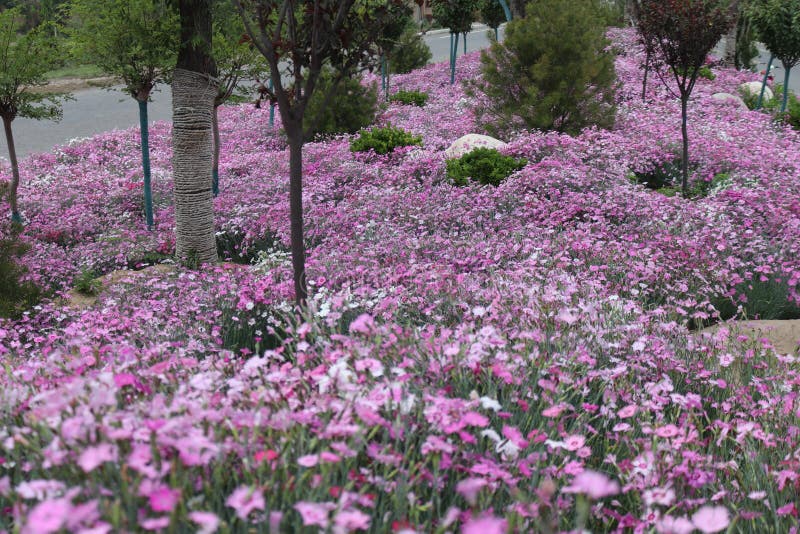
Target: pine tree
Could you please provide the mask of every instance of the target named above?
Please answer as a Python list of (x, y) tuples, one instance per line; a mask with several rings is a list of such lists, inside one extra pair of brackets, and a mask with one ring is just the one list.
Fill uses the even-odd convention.
[(503, 43), (496, 42), (481, 54), (482, 80), (471, 83), (470, 93), (484, 93), (477, 110), (478, 118), (489, 133), (500, 136), (518, 128), (550, 130), (574, 134), (588, 126), (612, 127), (614, 120), (616, 79), (612, 54), (606, 51), (607, 42), (599, 3), (595, 0), (539, 0), (528, 5), (526, 17), (508, 22)]

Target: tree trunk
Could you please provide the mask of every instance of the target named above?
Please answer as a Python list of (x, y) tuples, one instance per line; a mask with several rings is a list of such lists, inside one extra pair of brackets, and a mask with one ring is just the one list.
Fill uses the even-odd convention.
[(218, 93), (218, 82), (216, 78), (216, 67), (211, 56), (211, 9), (210, 0), (179, 0), (181, 26), (181, 45), (173, 78), (173, 176), (175, 193), (176, 257), (186, 265), (217, 262), (211, 177), (213, 168), (212, 131), (214, 100)]
[(681, 99), (682, 135), (682, 192), (684, 197), (686, 197), (688, 189), (689, 161), (689, 144), (687, 122), (687, 113), (688, 95), (682, 95)]
[(646, 95), (648, 76), (650, 68), (650, 52), (648, 51), (646, 52), (645, 61), (644, 72), (642, 88), (642, 102), (646, 101)]
[(737, 24), (735, 23), (723, 37), (723, 47), (724, 49), (722, 61), (722, 65), (730, 67), (734, 67), (736, 62), (737, 38)]
[(736, 14), (733, 23), (727, 33), (722, 38), (722, 42), (725, 43), (725, 53), (722, 57), (722, 64), (728, 67), (732, 67), (736, 65), (736, 40), (737, 28), (739, 25), (739, 19), (742, 15), (739, 9), (738, 1), (734, 0), (731, 7)]
[(295, 300), (298, 307), (304, 307), (307, 300), (307, 289), (305, 271), (305, 253), (303, 231), (302, 171), (302, 149), (303, 145), (302, 132), (302, 124), (284, 126), (289, 139), (290, 157), (290, 214), (292, 259), (295, 295)]
[(12, 172), (12, 178), (9, 190), (9, 202), (11, 210), (11, 220), (20, 224), (22, 221), (18, 208), (18, 188), (20, 180), (19, 169), (11, 124), (12, 120), (10, 117), (2, 116)]
[(148, 230), (152, 230), (154, 225), (152, 202), (151, 169), (149, 154), (149, 128), (147, 95), (142, 99), (137, 99), (139, 109), (140, 133), (144, 186), (144, 203), (145, 217)]
[(212, 118), (213, 148), (212, 180), (212, 193), (215, 198), (219, 193), (219, 168), (220, 144), (220, 138), (218, 120), (218, 106), (214, 104)]

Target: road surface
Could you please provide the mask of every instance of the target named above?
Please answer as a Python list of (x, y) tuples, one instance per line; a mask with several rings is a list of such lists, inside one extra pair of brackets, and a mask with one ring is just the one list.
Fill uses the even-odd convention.
[[(135, 100), (120, 91), (95, 88), (74, 92), (75, 100), (67, 102), (63, 107), (63, 119), (57, 123), (50, 121), (37, 121), (21, 118), (16, 119), (13, 124), (17, 154), (20, 159), (32, 153), (50, 151), (54, 146), (67, 143), (72, 139), (89, 137), (98, 133), (115, 129), (124, 129), (138, 125), (138, 106)], [(149, 121), (171, 120), (171, 91), (169, 86), (161, 85), (153, 95), (149, 108)], [(450, 35), (445, 31), (427, 33), (425, 40), (432, 52), (434, 62), (445, 61), (449, 58)], [(487, 28), (483, 27), (472, 31), (467, 40), (467, 51), (474, 51), (488, 46)], [(790, 87), (800, 95), (800, 71), (791, 78)], [(0, 158), (7, 158), (7, 148), (4, 135), (0, 135)], [(765, 67), (768, 56), (763, 50), (758, 65), (759, 71)], [(783, 68), (775, 68), (775, 81), (783, 81)], [(463, 40), (459, 41), (459, 54), (463, 53)]]

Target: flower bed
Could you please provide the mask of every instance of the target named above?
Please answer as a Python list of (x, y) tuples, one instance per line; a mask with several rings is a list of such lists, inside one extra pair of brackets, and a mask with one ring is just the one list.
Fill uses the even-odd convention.
[[(713, 319), (723, 301), (752, 310), (753, 285), (777, 284), (785, 301), (796, 302), (800, 272), (800, 136), (761, 115), (709, 99), (714, 92), (730, 92), (749, 75), (714, 68), (715, 81), (700, 80), (689, 109), (692, 163), (699, 181), (728, 173), (725, 187), (699, 199), (670, 198), (632, 182), (629, 176), (673, 159), (680, 139), (678, 105), (653, 83), (647, 104), (639, 100), (639, 51), (625, 31), (612, 34), (626, 54), (619, 57), (620, 113), (615, 131), (587, 131), (577, 138), (534, 132), (511, 138), (505, 152), (530, 163), (497, 187), (457, 187), (446, 181), (443, 151), (453, 140), (475, 130), (469, 102), (442, 63), (393, 79), (396, 88), (428, 92), (426, 108), (391, 104), (378, 120), (422, 135), (423, 144), (382, 157), (351, 154), (348, 137), (306, 145), (305, 202), (312, 309), (305, 321), (288, 320), (292, 286), (288, 257), (288, 157), (278, 129), (269, 130), (266, 111), (245, 106), (222, 108), (221, 194), (215, 201), (218, 229), (243, 250), (264, 249), (251, 269), (226, 264), (197, 271), (158, 272), (113, 286), (89, 310), (68, 309), (55, 297), (14, 323), (0, 323), (0, 356), (3, 360), (0, 442), (0, 529), (30, 532), (151, 530), (256, 531), (370, 531), (470, 532), (655, 529), (659, 532), (788, 530), (797, 526), (796, 496), (800, 489), (798, 370), (797, 356), (776, 354), (766, 342), (739, 337), (727, 327), (701, 337), (686, 328)], [(33, 251), (25, 258), (33, 279), (57, 293), (69, 288), (82, 269), (105, 273), (173, 250), (169, 125), (157, 124), (151, 131), (156, 230), (143, 229), (136, 131), (114, 132), (26, 160), (20, 198)], [(477, 55), (469, 55), (458, 66), (462, 80), (479, 76)]]

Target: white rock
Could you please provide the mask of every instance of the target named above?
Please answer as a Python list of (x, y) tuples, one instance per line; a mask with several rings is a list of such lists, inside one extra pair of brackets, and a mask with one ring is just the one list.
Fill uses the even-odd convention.
[(468, 134), (456, 140), (446, 149), (445, 154), (446, 158), (453, 159), (460, 157), (476, 148), (492, 148), (499, 149), (507, 144), (504, 142), (489, 136), (478, 134)]
[[(747, 94), (758, 96), (760, 93), (762, 85), (762, 82), (758, 81), (752, 81), (750, 82), (746, 82), (740, 85), (739, 88), (741, 91)], [(774, 97), (772, 90), (767, 86), (764, 92), (764, 100), (770, 100)]]
[(743, 100), (739, 96), (728, 93), (716, 93), (710, 96), (714, 100), (726, 103), (731, 102), (735, 102), (741, 109), (748, 110), (747, 106)]

